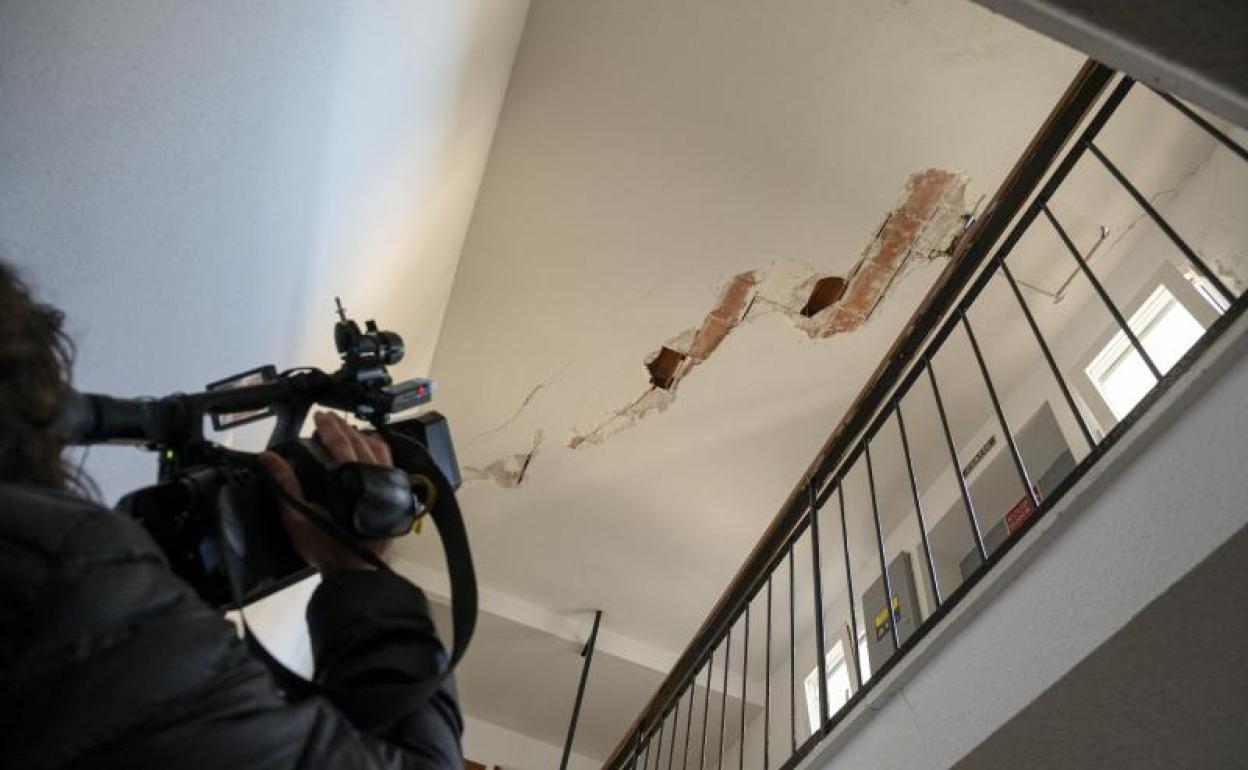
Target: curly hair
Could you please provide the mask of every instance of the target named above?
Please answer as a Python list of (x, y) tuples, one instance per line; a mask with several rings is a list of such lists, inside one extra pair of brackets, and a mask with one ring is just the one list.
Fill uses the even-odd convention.
[(62, 489), (79, 489), (81, 485), (76, 473), (67, 467), (62, 457), (64, 442), (56, 427), (67, 392), (75, 348), (63, 330), (63, 314), (55, 308), (35, 300), (27, 286), (9, 265), (0, 260), (0, 481), (26, 483)]

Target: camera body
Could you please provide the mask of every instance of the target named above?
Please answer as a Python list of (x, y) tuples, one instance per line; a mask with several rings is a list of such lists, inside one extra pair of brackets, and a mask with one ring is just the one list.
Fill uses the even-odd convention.
[[(402, 337), (368, 322), (364, 330), (347, 318), (339, 302), (334, 335), (342, 365), (332, 375), (312, 368), (278, 374), (274, 366), (261, 367), (209, 385), (204, 392), (141, 400), (79, 394), (69, 400), (60, 426), (72, 443), (139, 443), (159, 453), (158, 483), (125, 495), (117, 507), (142, 523), (165, 553), (172, 569), (215, 608), (243, 606), (307, 576), (312, 569), (297, 555), (280, 521), (277, 486), (250, 453), (236, 451), (207, 440), (202, 433), (205, 417), (220, 431), (270, 417), (277, 419), (266, 448), (287, 458), (299, 479), (306, 499), (321, 511), (334, 535), (360, 542), (403, 536), (440, 500), (452, 499), (461, 479), (445, 417), (433, 411), (393, 423), (390, 416), (430, 401), (433, 381), (418, 378), (395, 384), (386, 369), (404, 357)], [(336, 462), (317, 441), (297, 435), (313, 405), (347, 411), (368, 422), (390, 444), (394, 468)]]

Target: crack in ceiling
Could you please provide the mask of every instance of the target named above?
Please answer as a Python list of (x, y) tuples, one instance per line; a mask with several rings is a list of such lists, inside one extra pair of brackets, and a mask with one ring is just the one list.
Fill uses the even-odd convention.
[(528, 452), (513, 454), (481, 467), (465, 466), (463, 482), (468, 483), (482, 481), (491, 481), (503, 488), (515, 488), (520, 486), (525, 479), (532, 463), (544, 441), (544, 432), (538, 429), (533, 435), (531, 447)]
[[(574, 429), (564, 445), (573, 450), (598, 445), (655, 414), (663, 412), (674, 403), (682, 381), (710, 358), (739, 325), (773, 314), (784, 315), (792, 328), (815, 341), (854, 331), (870, 320), (896, 283), (916, 261), (948, 257), (973, 215), (965, 200), (967, 177), (944, 169), (928, 168), (910, 175), (895, 207), (889, 212), (851, 270), (844, 276), (826, 273), (801, 260), (781, 260), (733, 276), (720, 292), (717, 301), (698, 326), (684, 329), (644, 358), (643, 364), (649, 374), (647, 389), (588, 429)], [(529, 452), (510, 455), (483, 467), (466, 469), (465, 481), (490, 481), (511, 489), (522, 483), (543, 439), (539, 429)], [(509, 420), (473, 437), (469, 442), (509, 427), (550, 381), (534, 386)]]
[(801, 262), (779, 262), (734, 276), (720, 294), (719, 300), (697, 329), (687, 329), (649, 355), (644, 362), (650, 376), (648, 390), (588, 430), (574, 432), (566, 445), (573, 449), (599, 444), (651, 415), (664, 411), (674, 402), (680, 383), (708, 359), (735, 328), (766, 313), (750, 314), (757, 302), (786, 316), (792, 326), (812, 339), (824, 339), (860, 328), (871, 317), (901, 273), (916, 256), (929, 260), (948, 255), (951, 245), (964, 229), (969, 215), (965, 200), (966, 178), (951, 171), (931, 168), (910, 175), (897, 206), (889, 213), (847, 278), (824, 274)]

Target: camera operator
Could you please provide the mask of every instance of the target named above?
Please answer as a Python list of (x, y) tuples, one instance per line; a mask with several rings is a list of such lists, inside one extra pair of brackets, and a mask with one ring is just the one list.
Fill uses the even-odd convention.
[[(414, 712), (393, 701), (404, 689), (443, 674), (449, 664), (421, 590), (393, 575), (373, 568), (290, 510), (281, 514), (298, 553), (323, 575), (306, 611), (318, 681), (336, 694), (286, 702), (265, 667), (248, 653), (233, 627), (169, 571), (165, 557), (139, 524), (90, 502), (84, 483), (62, 460), (63, 441), (55, 427), (68, 386), (72, 346), (61, 329), (61, 313), (35, 301), (11, 268), (0, 261), (0, 629), (0, 690), (5, 716), (0, 721), (0, 767), (255, 768), (462, 768), (460, 711), (451, 677)], [(333, 414), (315, 415), (316, 435), (337, 461), (390, 465), (390, 450), (380, 438), (357, 431)], [(301, 497), (298, 481), (284, 459), (265, 453), (259, 461), (293, 495)]]

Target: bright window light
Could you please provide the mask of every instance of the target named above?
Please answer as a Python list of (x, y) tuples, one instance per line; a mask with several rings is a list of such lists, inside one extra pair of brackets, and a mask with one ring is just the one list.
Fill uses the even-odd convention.
[[(852, 676), (845, 658), (842, 642), (838, 640), (827, 653), (825, 661), (827, 676), (828, 710), (829, 715), (835, 714), (849, 699), (853, 694)], [(812, 733), (820, 726), (818, 676), (818, 666), (805, 677), (804, 683), (809, 722)], [(862, 677), (864, 681), (869, 678), (865, 633), (860, 633), (858, 640), (858, 658), (862, 667)]]
[[(1128, 320), (1128, 324), (1154, 363), (1164, 375), (1204, 333), (1204, 328), (1188, 309), (1163, 285), (1159, 285)], [(1124, 333), (1119, 330), (1092, 360), (1085, 372), (1117, 419), (1122, 419), (1153, 387), (1155, 379)]]

